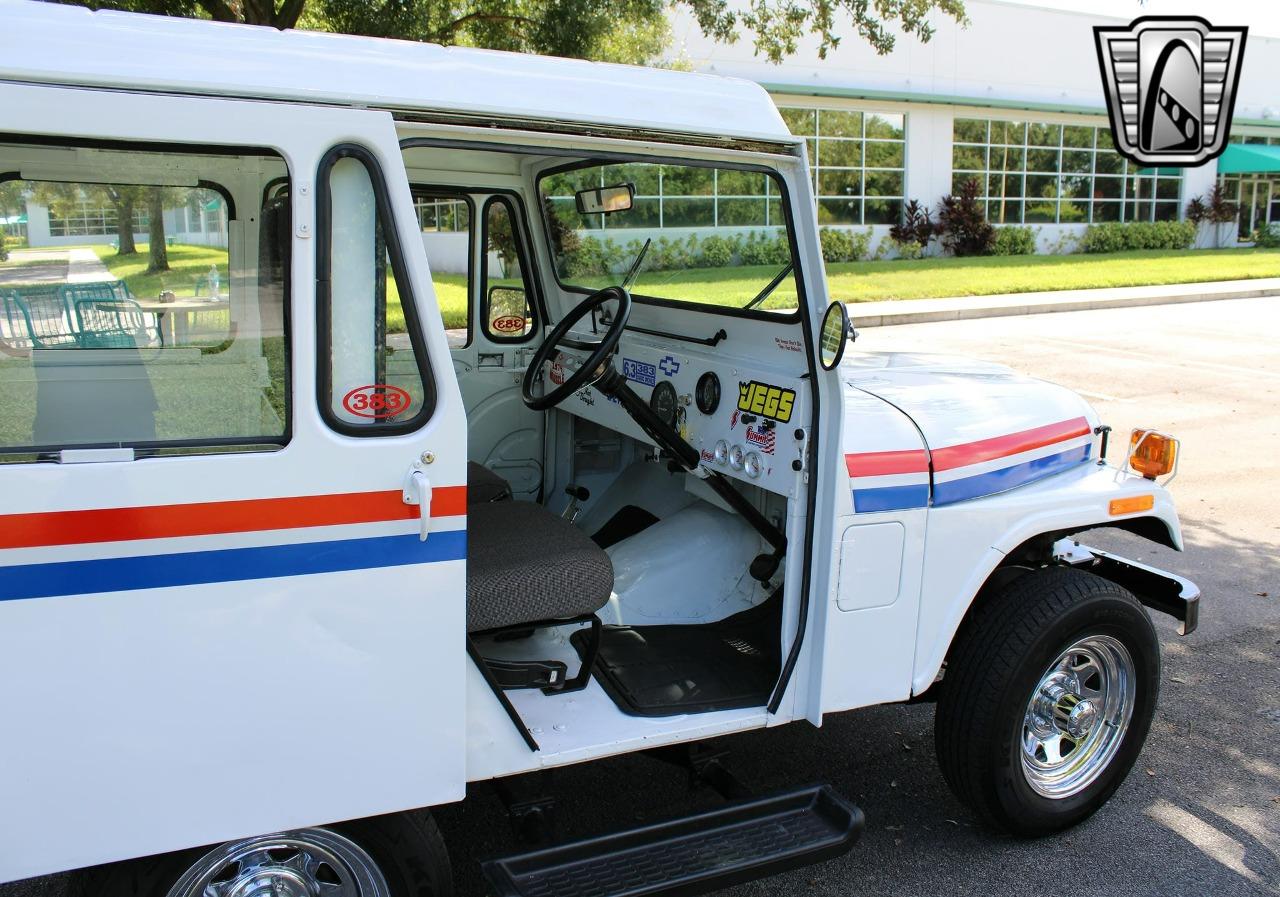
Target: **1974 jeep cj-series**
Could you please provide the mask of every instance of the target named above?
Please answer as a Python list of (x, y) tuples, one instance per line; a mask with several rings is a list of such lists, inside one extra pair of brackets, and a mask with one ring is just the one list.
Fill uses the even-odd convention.
[[(468, 784), (803, 720), (874, 704), (936, 698), (938, 760), (954, 791), (987, 823), (1024, 836), (1051, 833), (1089, 816), (1116, 790), (1144, 743), (1158, 698), (1159, 644), (1144, 605), (1195, 626), (1197, 591), (1188, 582), (1076, 544), (1071, 534), (1107, 524), (1180, 548), (1176, 511), (1156, 478), (1172, 472), (1176, 442), (1143, 432), (1104, 460), (1107, 430), (1078, 395), (996, 366), (853, 350), (843, 306), (828, 307), (806, 151), (757, 85), (690, 74), (0, 1), (0, 177), (21, 181), (32, 229), (84, 243), (100, 206), (125, 238), (172, 239), (169, 274), (118, 281), (76, 253), (66, 282), (1, 289), (0, 532), (0, 881), (88, 866), (94, 894), (184, 897), (398, 897), (451, 894), (449, 864), (428, 809), (466, 798)], [(494, 858), (484, 873), (496, 895), (696, 893), (841, 853), (860, 833), (862, 814), (828, 785), (744, 798), (715, 771), (734, 799), (709, 813)]]

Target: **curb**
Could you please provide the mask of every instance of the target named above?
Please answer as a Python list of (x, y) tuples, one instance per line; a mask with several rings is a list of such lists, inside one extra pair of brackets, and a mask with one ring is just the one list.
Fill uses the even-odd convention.
[[(1065, 312), (1150, 306), (1275, 296), (1280, 293), (1275, 286), (1234, 289), (1120, 296), (1080, 296), (1076, 290), (1071, 297), (1037, 302), (1018, 302), (1018, 293), (995, 297), (967, 297), (975, 300), (991, 302), (993, 298), (1008, 301), (985, 305), (966, 305), (955, 299), (955, 307), (908, 309), (915, 302), (935, 302), (939, 300), (899, 300), (901, 310), (862, 313), (859, 309), (871, 303), (845, 303), (852, 320), (857, 327), (872, 327)], [(1112, 293), (1109, 289), (1098, 293)]]

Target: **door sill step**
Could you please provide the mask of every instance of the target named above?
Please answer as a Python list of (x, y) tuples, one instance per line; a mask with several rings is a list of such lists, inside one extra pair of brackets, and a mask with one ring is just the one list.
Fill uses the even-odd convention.
[(818, 785), (734, 803), (681, 818), (490, 861), (482, 867), (493, 897), (642, 897), (701, 894), (840, 856), (850, 849), (861, 833), (865, 820), (860, 810), (828, 785)]

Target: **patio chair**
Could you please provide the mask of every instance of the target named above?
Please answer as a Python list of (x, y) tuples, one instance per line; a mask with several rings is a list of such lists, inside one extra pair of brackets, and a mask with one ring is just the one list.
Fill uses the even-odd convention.
[(81, 348), (133, 348), (149, 345), (154, 338), (159, 342), (159, 331), (154, 316), (145, 312), (128, 294), (127, 286), (117, 282), (65, 285), (59, 289), (66, 302), (73, 308), (76, 325), (76, 338)]
[(5, 291), (0, 300), (3, 306), (7, 340), (15, 347), (40, 349), (78, 346), (74, 323), (74, 316), (57, 287), (32, 287)]

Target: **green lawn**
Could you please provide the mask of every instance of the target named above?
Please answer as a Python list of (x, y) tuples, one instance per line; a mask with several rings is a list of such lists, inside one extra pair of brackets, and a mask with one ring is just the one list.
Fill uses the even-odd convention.
[(224, 291), (228, 280), (228, 254), (226, 249), (185, 244), (176, 244), (168, 247), (169, 271), (153, 274), (145, 273), (149, 263), (148, 244), (138, 243), (136, 255), (120, 256), (111, 245), (96, 245), (91, 247), (114, 276), (125, 281), (131, 292), (138, 297), (155, 298), (165, 289), (172, 290), (177, 296), (191, 296), (195, 294), (196, 280), (208, 275), (211, 266), (217, 266)]
[[(1188, 251), (1148, 251), (1093, 255), (950, 258), (839, 263), (826, 266), (831, 297), (846, 302), (986, 295), (1035, 291), (1169, 284), (1268, 277), (1280, 277), (1280, 250), (1229, 249)], [(741, 305), (749, 301), (777, 271), (770, 266), (652, 272), (641, 275), (634, 291), (694, 302)], [(145, 275), (148, 257), (144, 243), (136, 256), (118, 257), (110, 246), (93, 247), (113, 274), (125, 280), (136, 295), (157, 296), (161, 289), (171, 289), (180, 295), (191, 295), (197, 278), (206, 275), (211, 264), (217, 264), (226, 283), (226, 250), (178, 244), (169, 248), (170, 273)], [(462, 275), (438, 274), (433, 277), (446, 328), (466, 327), (466, 278)], [(404, 330), (404, 319), (394, 281), (388, 283), (388, 328), (392, 333)], [(764, 305), (768, 308), (795, 307), (797, 299), (792, 283), (782, 285)], [(596, 278), (603, 285), (614, 278)]]

